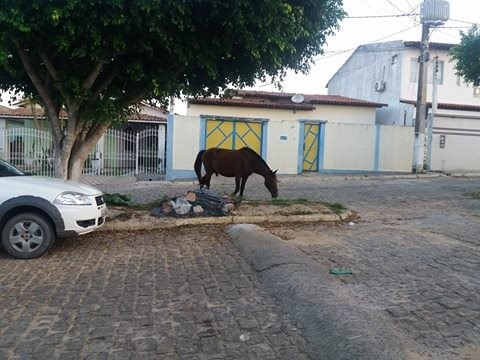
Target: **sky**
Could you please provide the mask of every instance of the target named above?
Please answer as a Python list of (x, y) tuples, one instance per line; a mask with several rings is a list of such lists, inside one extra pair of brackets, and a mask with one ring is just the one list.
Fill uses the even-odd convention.
[[(317, 56), (308, 75), (296, 74), (290, 71), (282, 85), (283, 91), (295, 93), (327, 94), (326, 84), (336, 71), (348, 58), (356, 47), (364, 44), (396, 40), (421, 41), (421, 26), (419, 16), (397, 16), (410, 13), (419, 14), (422, 1), (418, 0), (344, 0), (343, 4), (348, 17), (361, 17), (366, 16), (366, 18), (345, 18), (340, 24), (340, 28), (335, 35), (328, 38), (323, 55)], [(480, 23), (480, 0), (449, 0), (450, 8), (450, 19), (441, 27), (434, 29), (429, 41), (457, 44), (460, 40), (459, 30), (467, 30), (474, 23)], [(260, 83), (253, 89), (267, 91), (277, 91), (272, 85)], [(393, 15), (392, 17), (376, 18), (369, 16), (384, 16)]]

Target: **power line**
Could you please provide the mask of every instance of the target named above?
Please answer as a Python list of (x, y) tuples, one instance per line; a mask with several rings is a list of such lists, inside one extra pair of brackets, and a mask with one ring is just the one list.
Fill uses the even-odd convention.
[[(415, 28), (419, 26), (420, 25), (416, 24), (415, 25), (405, 29), (399, 31), (381, 38), (374, 40), (366, 44), (362, 44), (365, 45), (372, 44), (377, 42), (383, 40), (401, 33)], [(356, 48), (351, 48), (331, 55), (322, 57), (314, 58), (313, 61), (320, 60), (322, 60), (335, 56), (354, 50)]]
[(403, 14), (405, 13), (403, 10), (398, 7), (393, 3), (389, 0), (386, 0), (389, 4), (399, 11)]
[(445, 29), (461, 29), (470, 28), (470, 26), (441, 26), (438, 28)]
[(478, 25), (478, 23), (471, 22), (467, 21), (452, 19), (448, 19), (451, 21), (459, 22), (468, 24), (473, 25)]
[(435, 28), (436, 31), (454, 39), (458, 41), (458, 37), (448, 33), (444, 31), (441, 31), (440, 28), (436, 27), (438, 28)]
[(346, 19), (354, 19), (373, 18), (383, 18), (402, 17), (408, 17), (412, 15), (421, 15), (416, 13), (414, 14), (406, 14), (388, 15), (374, 15), (356, 16), (348, 16), (344, 18)]
[(412, 6), (408, 0), (404, 0), (407, 4), (411, 10), (412, 11), (413, 11), (413, 7)]

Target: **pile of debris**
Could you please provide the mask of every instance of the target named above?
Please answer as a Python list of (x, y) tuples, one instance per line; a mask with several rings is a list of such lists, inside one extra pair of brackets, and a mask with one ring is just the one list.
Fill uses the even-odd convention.
[(221, 195), (202, 187), (200, 190), (192, 191), (188, 191), (185, 196), (177, 197), (172, 199), (166, 198), (161, 202), (161, 206), (153, 209), (151, 215), (156, 217), (173, 216), (199, 216), (203, 215), (212, 216), (224, 216), (230, 213), (240, 203), (225, 195)]

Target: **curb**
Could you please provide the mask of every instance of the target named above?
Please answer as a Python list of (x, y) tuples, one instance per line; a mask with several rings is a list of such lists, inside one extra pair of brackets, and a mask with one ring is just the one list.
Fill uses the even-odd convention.
[(302, 326), (303, 334), (307, 341), (305, 350), (311, 359), (340, 360), (370, 360), (374, 359), (391, 360), (404, 360), (411, 357), (406, 356), (406, 345), (393, 327), (386, 323), (380, 311), (360, 306), (353, 297), (346, 297), (338, 280), (332, 282), (332, 275), (297, 247), (284, 241), (257, 225), (238, 224), (227, 227), (227, 232), (241, 255), (257, 273), (262, 286), (293, 319)]
[(349, 210), (341, 214), (322, 214), (300, 215), (277, 215), (255, 216), (246, 216), (242, 215), (236, 216), (208, 217), (186, 218), (178, 218), (170, 217), (160, 218), (150, 217), (149, 222), (133, 219), (122, 221), (118, 220), (106, 221), (105, 225), (95, 231), (117, 231), (140, 230), (150, 230), (172, 228), (184, 226), (215, 225), (213, 224), (223, 225), (227, 225), (249, 223), (272, 223), (295, 222), (331, 222), (344, 221), (348, 219), (352, 216), (352, 212)]

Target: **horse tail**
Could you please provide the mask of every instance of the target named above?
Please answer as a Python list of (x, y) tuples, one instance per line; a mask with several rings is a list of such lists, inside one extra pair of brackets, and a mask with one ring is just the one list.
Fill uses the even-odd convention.
[(198, 154), (195, 161), (194, 165), (194, 169), (198, 179), (200, 182), (201, 176), (202, 157), (205, 151), (206, 150), (201, 150)]

